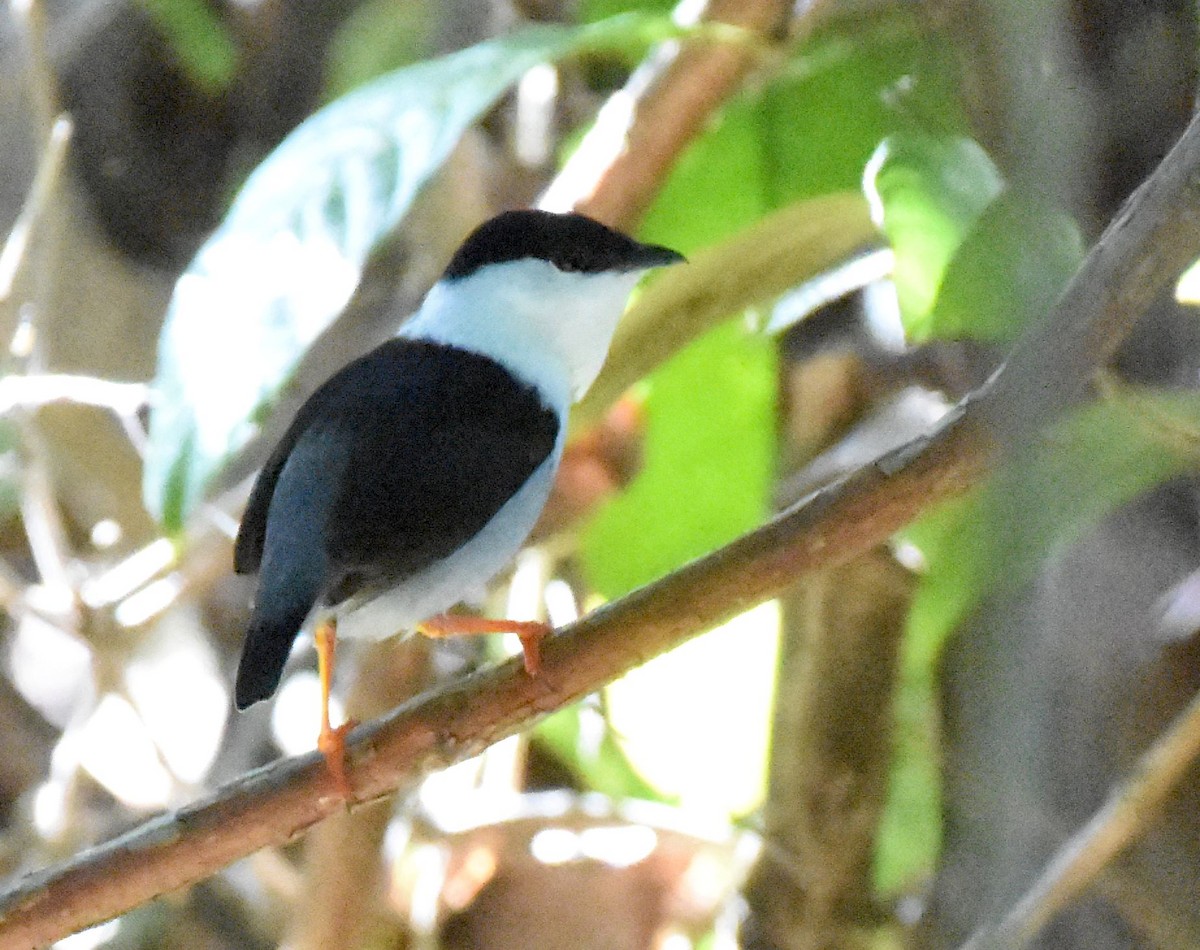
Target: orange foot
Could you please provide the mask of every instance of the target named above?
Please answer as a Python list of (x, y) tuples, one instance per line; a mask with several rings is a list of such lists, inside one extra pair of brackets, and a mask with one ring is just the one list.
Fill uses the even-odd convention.
[(553, 631), (553, 627), (546, 623), (535, 621), (519, 621), (459, 615), (440, 614), (418, 625), (417, 629), (422, 635), (433, 638), (452, 636), (490, 634), (495, 633), (513, 633), (518, 636), (522, 645), (525, 670), (531, 676), (536, 676), (541, 668), (540, 641)]

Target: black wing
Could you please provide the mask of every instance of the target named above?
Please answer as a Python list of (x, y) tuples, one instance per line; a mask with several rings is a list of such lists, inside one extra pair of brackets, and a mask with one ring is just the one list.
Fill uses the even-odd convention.
[(402, 366), (388, 367), (388, 373), (403, 373), (403, 387), (385, 386), (367, 411), (343, 415), (339, 438), (347, 448), (345, 474), (325, 529), (325, 549), (346, 590), (329, 592), (333, 601), (361, 582), (382, 578), (391, 584), (454, 552), (481, 530), (551, 454), (558, 436), (559, 420), (533, 387), (521, 382), (489, 358), (437, 345), (395, 341), (399, 348), (392, 351)]
[[(408, 574), (452, 552), (482, 528), (552, 452), (558, 434), (559, 420), (533, 387), (519, 381), (491, 359), (459, 349), (403, 338), (390, 341), (344, 368), (310, 397), (260, 473), (244, 514), (235, 549), (235, 570), (250, 574), (261, 567), (270, 506), (282, 471), (298, 442), (319, 440), (328, 448), (330, 475), (338, 472), (343, 480), (316, 544), (321, 543), (332, 564), (347, 571), (378, 566), (390, 574)], [(320, 455), (322, 449), (307, 445), (305, 456)]]
[(357, 367), (361, 359), (350, 363), (320, 386), (302, 406), (258, 474), (247, 503), (235, 542), (234, 555), (234, 571), (238, 574), (253, 574), (258, 572), (263, 557), (269, 508), (280, 474), (298, 440), (315, 420), (330, 406), (340, 401), (343, 391), (350, 386), (361, 371)]

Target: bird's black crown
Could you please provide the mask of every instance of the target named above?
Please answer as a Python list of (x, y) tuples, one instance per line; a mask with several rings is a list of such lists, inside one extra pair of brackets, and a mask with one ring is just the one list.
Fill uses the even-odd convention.
[(463, 243), (444, 272), (443, 279), (454, 280), (465, 278), (486, 265), (529, 259), (545, 260), (564, 272), (591, 273), (630, 271), (682, 262), (683, 256), (668, 248), (639, 242), (592, 219), (577, 213), (558, 214), (539, 210), (514, 210), (501, 213), (478, 227)]

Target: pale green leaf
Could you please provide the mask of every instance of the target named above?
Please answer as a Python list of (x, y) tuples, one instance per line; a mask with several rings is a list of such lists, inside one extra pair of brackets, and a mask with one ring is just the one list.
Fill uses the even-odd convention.
[(419, 189), (434, 175), (467, 128), (533, 65), (582, 51), (641, 42), (673, 28), (661, 21), (624, 17), (584, 27), (545, 26), (484, 43), (451, 55), (393, 72), (325, 107), (296, 129), (251, 175), (220, 228), (203, 247), (176, 287), (162, 335), (144, 483), (145, 502), (170, 530), (178, 530), (201, 498), (212, 475), (254, 434), (256, 417), (285, 384), (301, 355), (350, 299), (369, 253), (404, 217)]

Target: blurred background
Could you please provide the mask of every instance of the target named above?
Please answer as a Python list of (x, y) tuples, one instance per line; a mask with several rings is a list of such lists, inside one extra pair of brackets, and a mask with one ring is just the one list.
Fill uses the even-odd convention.
[[(684, 289), (725, 309), (694, 320), (646, 292), (638, 326), (659, 348), (583, 407), (555, 497), (531, 545), (489, 593), (488, 611), (563, 624), (724, 544), (823, 485), (922, 433), (993, 372), (1027, 321), (1046, 312), (1104, 226), (1192, 117), (1200, 51), (1196, 4), (1182, 0), (826, 0), (698, 4), (620, 0), (11, 0), (0, 13), (0, 332), (0, 866), (6, 879), (57, 862), (278, 757), (313, 749), (319, 708), (311, 644), (300, 641), (276, 699), (236, 715), (229, 694), (253, 585), (231, 574), (231, 542), (253, 473), (305, 395), (336, 367), (395, 332), (472, 226), (501, 208), (584, 198), (565, 173), (621, 152), (620, 118), (655, 82), (696, 83), (694, 135), (616, 224), (690, 255)], [(199, 884), (60, 942), (62, 948), (734, 948), (953, 947), (1010, 905), (1200, 686), (1200, 511), (1193, 474), (1199, 458), (1200, 278), (1188, 274), (1152, 308), (1077, 412), (971, 496), (930, 512), (883, 548), (814, 577), (411, 791), (324, 823), (302, 842), (252, 856)], [(1033, 944), (1045, 948), (1200, 948), (1200, 774), (1192, 767), (1164, 811)], [(413, 639), (340, 652), (337, 709), (363, 720), (512, 647)], [(738, 57), (720, 90), (701, 64), (714, 50)], [(629, 161), (654, 152), (653, 131), (624, 145)]]

